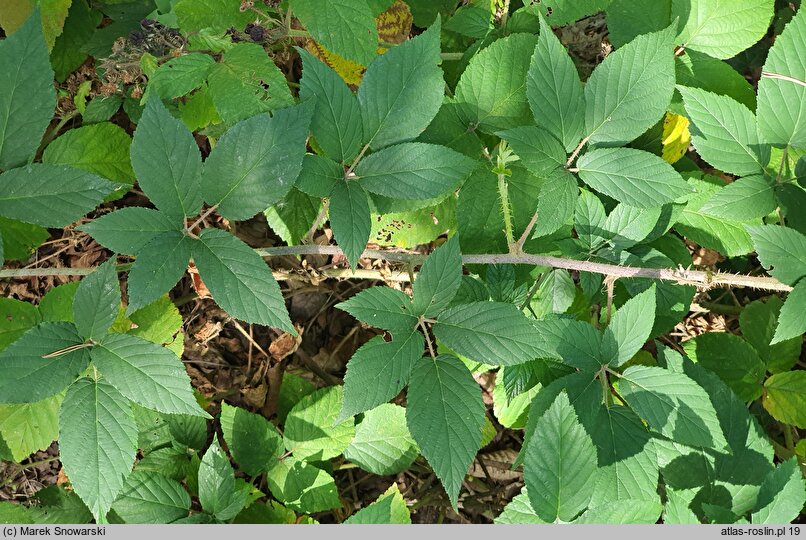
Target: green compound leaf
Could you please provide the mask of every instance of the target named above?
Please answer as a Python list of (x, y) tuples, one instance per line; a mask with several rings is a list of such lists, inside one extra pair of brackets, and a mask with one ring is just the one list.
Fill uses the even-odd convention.
[(5, 442), (14, 460), (20, 462), (35, 452), (47, 449), (58, 436), (58, 415), (63, 396), (59, 394), (34, 403), (0, 405), (0, 435)]
[(530, 124), (532, 120), (526, 93), (526, 78), (530, 63), (530, 57), (537, 43), (537, 37), (526, 34), (515, 34), (497, 40), (474, 56), (463, 73), (456, 87), (455, 100), (458, 105), (457, 113), (463, 122), (471, 129), (490, 133), (515, 127)]
[(660, 206), (674, 201), (692, 190), (678, 173), (660, 157), (645, 151), (629, 148), (604, 148), (591, 151), (580, 157), (577, 163), (580, 178), (592, 188), (627, 205), (645, 209)]
[(264, 210), (284, 197), (292, 187), (301, 169), (312, 108), (308, 103), (274, 112), (274, 117), (259, 115), (240, 122), (223, 135), (205, 162), (201, 188), (207, 203), (216, 206), (220, 214), (231, 220), (245, 220)]
[(323, 461), (341, 454), (349, 445), (355, 435), (354, 419), (336, 423), (343, 400), (342, 386), (334, 386), (321, 389), (305, 397), (294, 406), (287, 416), (284, 428), (284, 441), (286, 449), (294, 454), (295, 458), (311, 461)]
[[(799, 9), (798, 12), (776, 39), (768, 54), (758, 86), (758, 116), (759, 130), (765, 141), (778, 147), (789, 146), (800, 148), (806, 147), (806, 89), (806, 54), (803, 50), (803, 44), (806, 40), (806, 15)], [(776, 76), (788, 77), (788, 80)]]
[(757, 124), (755, 115), (743, 105), (729, 97), (716, 94), (697, 88), (678, 87), (691, 123), (692, 143), (700, 156), (714, 166), (726, 172), (738, 175), (751, 175), (761, 173), (770, 158), (770, 147), (759, 142)]
[(134, 134), (131, 151), (131, 160), (141, 189), (162, 212), (175, 217), (193, 216), (200, 211), (202, 204), (202, 196), (200, 189), (202, 170), (201, 156), (197, 145), (192, 135), (180, 121), (172, 117), (159, 99), (152, 98), (147, 103)]
[(405, 293), (386, 287), (370, 287), (361, 292), (348, 300), (337, 305), (337, 307), (349, 313), (357, 319), (371, 326), (395, 332), (407, 333), (412, 331), (417, 324), (417, 319), (411, 311), (411, 300)]
[(281, 291), (269, 268), (260, 256), (246, 244), (232, 235), (220, 229), (206, 229), (201, 232), (198, 242), (193, 243), (193, 259), (205, 284), (220, 307), (232, 316), (246, 322), (275, 327), (296, 335), (296, 331), (289, 318)]
[(782, 227), (777, 225), (754, 225), (747, 228), (760, 261), (770, 275), (787, 284), (794, 285), (801, 277), (806, 276), (806, 236), (791, 228)]
[(94, 364), (108, 382), (127, 398), (144, 407), (164, 413), (190, 415), (208, 417), (196, 401), (191, 388), (190, 380), (180, 359), (170, 350), (135, 336), (124, 334), (110, 334), (91, 350), (91, 357)]
[(67, 388), (89, 364), (88, 349), (83, 348), (55, 356), (42, 357), (84, 343), (73, 324), (64, 322), (46, 322), (38, 325), (25, 333), (16, 341), (0, 353), (0, 368), (3, 372), (3, 376), (0, 380), (0, 403), (32, 403), (54, 395)]
[(99, 340), (108, 332), (118, 315), (121, 299), (121, 293), (115, 265), (116, 261), (114, 257), (103, 264), (94, 272), (83, 279), (78, 287), (73, 304), (73, 318), (78, 334), (87, 339)]
[(783, 342), (789, 339), (800, 337), (806, 330), (806, 319), (803, 315), (806, 311), (806, 280), (801, 279), (794, 288), (788, 295), (786, 300), (781, 308), (777, 327), (773, 338), (770, 344), (773, 345)]
[(98, 523), (105, 523), (106, 515), (115, 500), (121, 492), (125, 481), (131, 472), (137, 449), (137, 437), (138, 433), (130, 403), (111, 385), (103, 381), (94, 381), (88, 378), (82, 378), (69, 387), (61, 407), (59, 444), (61, 461), (74, 489), (90, 510)]
[(631, 366), (624, 372), (620, 382), (620, 391), (629, 406), (654, 429), (674, 441), (687, 445), (718, 449), (724, 448), (727, 444), (716, 413), (705, 390), (686, 375), (669, 371), (664, 368), (640, 366)]
[(233, 457), (243, 471), (252, 476), (267, 472), (273, 468), (283, 453), (283, 441), (274, 425), (260, 415), (248, 412), (244, 409), (222, 403), (221, 415), (220, 419), (225, 441)]
[(5, 297), (0, 297), (0, 350), (4, 349), (15, 341), (27, 331), (32, 328), (43, 319), (37, 307), (27, 302)]
[(198, 472), (198, 484), (199, 500), (204, 510), (213, 515), (220, 521), (225, 522), (235, 517), (245, 506), (247, 493), (243, 490), (237, 489), (234, 473), (228, 457), (224, 452), (216, 438), (202, 458)]
[(368, 506), (358, 511), (342, 523), (346, 524), (411, 524), (411, 519), (409, 510), (396, 484), (394, 484), (374, 502)]
[(434, 334), (443, 343), (454, 351), (468, 358), (485, 364), (505, 366), (519, 364), (536, 359), (557, 356), (544, 347), (531, 322), (512, 304), (493, 302), (474, 302), (453, 307), (442, 312), (433, 327)]
[(794, 522), (801, 513), (806, 499), (806, 488), (800, 467), (796, 458), (792, 457), (779, 465), (766, 476), (761, 486), (756, 504), (751, 517), (751, 523), (756, 524), (788, 524)]
[(685, 353), (695, 362), (718, 375), (736, 394), (743, 401), (747, 402), (752, 401), (760, 397), (762, 393), (762, 382), (767, 370), (766, 366), (754, 348), (740, 337), (728, 333), (708, 332), (688, 341), (684, 345)]
[(136, 181), (129, 156), (129, 152), (132, 139), (120, 126), (106, 122), (71, 129), (48, 145), (42, 157), (43, 163), (54, 165), (64, 165), (87, 171), (114, 182), (132, 185)]
[(267, 54), (263, 47), (253, 43), (238, 43), (231, 46), (223, 55), (220, 63), (212, 67), (208, 80), (209, 96), (218, 114), (227, 126), (262, 113), (294, 105), (294, 100), (291, 95), (284, 75)]
[(290, 6), (294, 14), (311, 34), (314, 39), (336, 54), (363, 65), (368, 65), (377, 54), (378, 42), (378, 32), (374, 16), (366, 0), (330, 0), (325, 10), (318, 0), (290, 0)]
[(371, 231), (369, 197), (361, 183), (354, 181), (340, 181), (335, 184), (330, 195), (329, 218), (335, 239), (347, 258), (351, 268), (356, 269), (358, 260), (366, 247)]
[(479, 388), (468, 369), (455, 356), (441, 355), (436, 358), (421, 358), (414, 366), (409, 384), (406, 414), (409, 430), (445, 489), (453, 507), (456, 508), (461, 484), (480, 446), (482, 427), (484, 423), (484, 406)]
[(774, 211), (778, 206), (773, 187), (767, 179), (760, 175), (755, 175), (738, 179), (723, 188), (705, 202), (700, 211), (717, 217), (739, 221), (747, 221), (763, 217)]
[(304, 49), (297, 48), (303, 62), (303, 72), (300, 84), (300, 96), (303, 100), (314, 99), (315, 107), (311, 123), (311, 132), (319, 145), (327, 155), (340, 162), (346, 162), (356, 157), (363, 139), (363, 124), (357, 99), (338, 74), (324, 63)]
[(185, 272), (190, 258), (194, 243), (191, 238), (178, 231), (172, 231), (158, 235), (137, 253), (137, 258), (129, 273), (127, 283), (129, 302), (126, 313), (130, 314), (151, 303), (173, 288)]
[(540, 31), (537, 46), (532, 57), (527, 77), (527, 98), (536, 122), (561, 141), (566, 150), (571, 151), (581, 139), (585, 120), (585, 104), (582, 85), (576, 67), (565, 49), (543, 17), (540, 17)]
[(78, 227), (78, 229), (92, 236), (98, 243), (116, 253), (127, 255), (135, 255), (143, 249), (154, 239), (164, 233), (181, 230), (182, 225), (181, 221), (173, 220), (164, 213), (149, 208), (139, 207), (125, 207), (95, 219)]
[(584, 89), (586, 107), (584, 131), (592, 144), (622, 145), (636, 138), (661, 119), (671, 99), (675, 81), (674, 60), (672, 42), (673, 29), (671, 27), (659, 32), (641, 35), (631, 42), (608, 56), (593, 72)]
[(773, 417), (781, 422), (802, 428), (806, 427), (806, 371), (791, 371), (773, 375), (766, 380), (764, 384), (765, 392), (763, 402), (764, 407)]
[(440, 24), (439, 20), (418, 36), (394, 47), (371, 63), (364, 76), (357, 94), (363, 122), (364, 141), (374, 150), (394, 144), (414, 139), (421, 134), (436, 115), (442, 104), (444, 92), (444, 82), (440, 62)]
[(357, 350), (348, 362), (344, 382), (344, 401), (337, 421), (365, 412), (387, 402), (398, 394), (408, 382), (412, 367), (423, 354), (424, 340), (421, 333), (409, 329), (407, 334), (398, 335), (390, 342), (386, 342), (382, 336), (376, 336)]
[(355, 171), (361, 184), (367, 191), (396, 199), (432, 199), (455, 190), (460, 182), (469, 175), (476, 165), (476, 161), (444, 146), (413, 142), (400, 144), (383, 149), (363, 159), (357, 166)]
[(267, 483), (273, 495), (291, 509), (306, 513), (313, 513), (342, 507), (334, 479), (330, 474), (304, 461), (289, 457), (279, 462), (277, 466), (273, 468), (267, 476)]
[(703, 52), (720, 59), (732, 58), (758, 41), (765, 35), (774, 12), (774, 0), (749, 0), (740, 4), (726, 3), (719, 0), (672, 0), (671, 19), (678, 18), (683, 25), (675, 41), (688, 48)]
[(127, 524), (166, 524), (187, 516), (191, 505), (191, 499), (184, 487), (178, 482), (155, 472), (142, 471), (137, 469), (127, 479), (118, 498), (112, 506), (112, 510)]
[(548, 409), (537, 421), (533, 434), (526, 449), (524, 465), (524, 478), (532, 506), (538, 517), (545, 522), (570, 521), (586, 507), (593, 493), (596, 468), (596, 450), (590, 437), (580, 423), (566, 393), (561, 392)]
[[(0, 43), (0, 72), (5, 74), (0, 81), (0, 170), (10, 169), (24, 164), (33, 158), (53, 114), (56, 104), (56, 97), (53, 82), (54, 75), (50, 65), (47, 48), (43, 35), (39, 10), (35, 10), (22, 26)], [(0, 181), (0, 185), (5, 185), (5, 181)]]
[(413, 292), (412, 311), (414, 315), (428, 317), (436, 315), (448, 306), (455, 296), (461, 283), (462, 273), (462, 262), (458, 237), (454, 236), (444, 244), (435, 250), (426, 260), (422, 266), (419, 274), (413, 285)]
[(109, 194), (113, 191), (113, 184), (91, 173), (61, 165), (31, 164), (24, 167), (10, 170), (0, 174), (0, 185), (4, 186), (0, 198), (0, 215), (10, 218), (47, 227), (63, 227), (72, 223), (97, 206)]
[(656, 290), (654, 285), (645, 291), (633, 297), (620, 307), (604, 331), (602, 342), (602, 361), (616, 367), (621, 366), (635, 355), (649, 338), (655, 321), (656, 301)]
[(410, 433), (406, 423), (406, 409), (398, 405), (386, 403), (366, 412), (362, 421), (356, 427), (355, 437), (348, 448), (344, 452), (345, 458), (365, 470), (378, 475), (384, 476), (396, 474), (408, 468), (420, 453)]
[(532, 126), (522, 126), (497, 133), (498, 136), (507, 141), (520, 159), (521, 163), (532, 173), (538, 176), (544, 176), (561, 167), (565, 164), (566, 154), (561, 142), (551, 133), (542, 127)]
[(146, 90), (145, 97), (150, 103), (149, 94), (154, 91), (160, 99), (168, 100), (185, 96), (203, 85), (216, 61), (210, 55), (201, 53), (190, 53), (185, 55), (170, 59), (158, 67), (154, 73), (150, 76)]

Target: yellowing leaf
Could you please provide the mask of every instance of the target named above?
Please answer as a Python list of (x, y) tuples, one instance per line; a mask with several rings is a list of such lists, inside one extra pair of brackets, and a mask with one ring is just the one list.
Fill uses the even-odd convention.
[[(72, 0), (39, 0), (39, 5), (41, 13), (43, 31), (48, 50), (52, 49), (56, 38), (62, 33), (65, 20)], [(0, 13), (0, 24), (7, 35), (11, 35), (33, 12), (35, 0), (4, 0)]]
[[(378, 31), (380, 43), (389, 44), (400, 44), (408, 38), (412, 25), (412, 14), (407, 4), (402, 0), (396, 0), (389, 9), (383, 12), (375, 18)], [(324, 62), (341, 76), (348, 85), (359, 86), (366, 67), (358, 63), (347, 59), (327, 49), (319, 43), (309, 39), (304, 48)], [(378, 47), (377, 52), (382, 55), (389, 49), (384, 47)]]
[(671, 164), (677, 162), (686, 152), (691, 142), (691, 135), (689, 129), (689, 120), (684, 116), (667, 112), (664, 118), (663, 123), (662, 146), (663, 144), (662, 156), (664, 160)]

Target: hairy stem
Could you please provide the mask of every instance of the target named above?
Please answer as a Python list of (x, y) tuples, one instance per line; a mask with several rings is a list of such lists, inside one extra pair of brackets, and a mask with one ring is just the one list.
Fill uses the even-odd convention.
[(565, 168), (569, 169), (583, 148), (587, 143), (590, 137), (591, 136), (587, 136), (580, 141), (580, 142), (570, 155), (566, 163)]
[(506, 181), (506, 174), (500, 171), (497, 175), (498, 189), (503, 216), (504, 228), (507, 244), (512, 251), (515, 245), (508, 193), (508, 187)]

